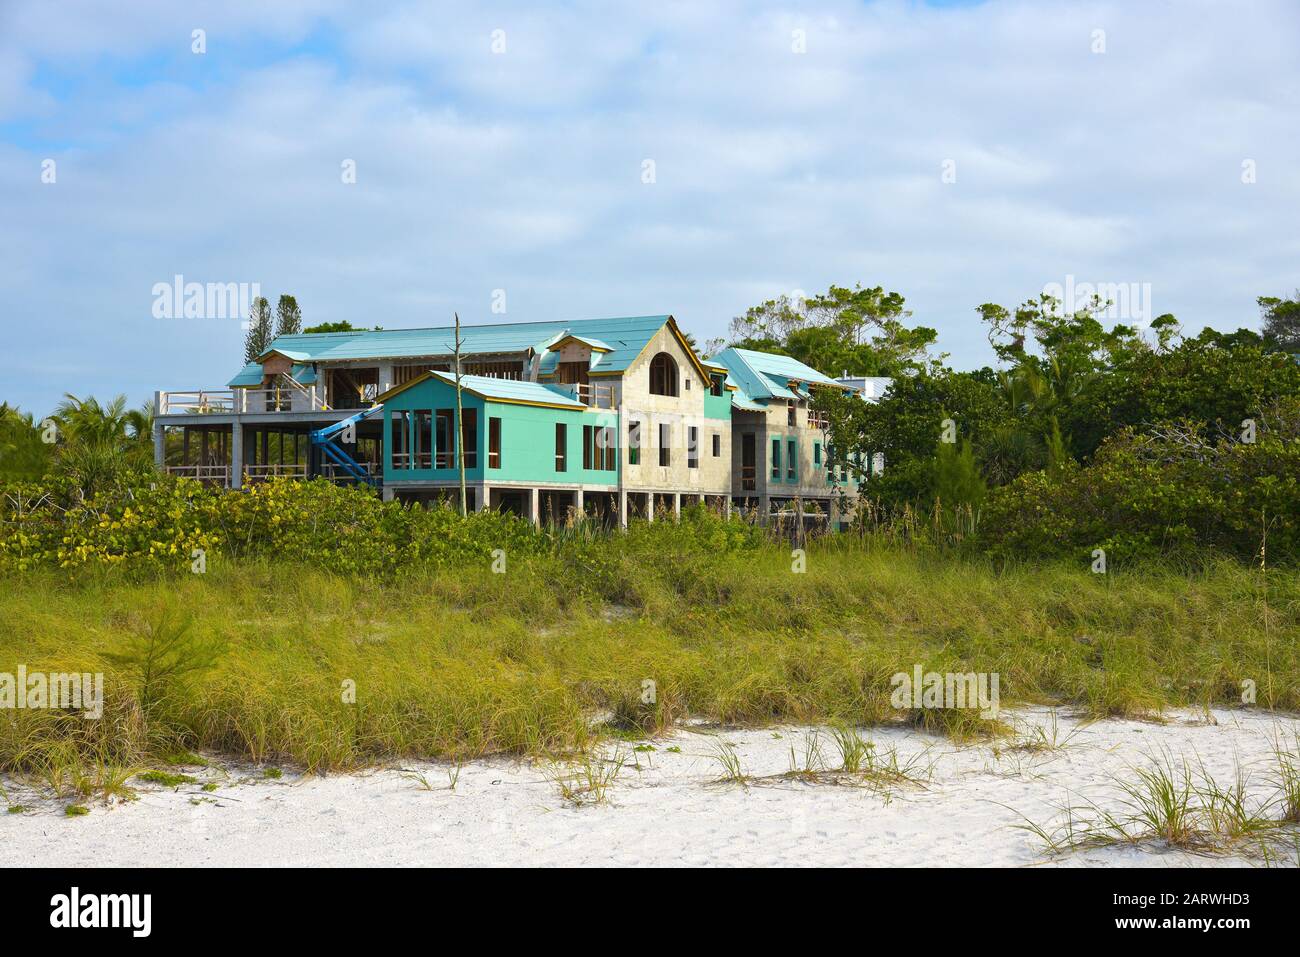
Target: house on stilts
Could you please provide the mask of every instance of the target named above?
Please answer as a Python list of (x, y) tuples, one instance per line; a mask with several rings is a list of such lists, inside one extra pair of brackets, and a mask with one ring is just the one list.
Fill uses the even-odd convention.
[(810, 408), (815, 388), (852, 390), (870, 401), (888, 380), (832, 379), (789, 357), (731, 348), (708, 360), (700, 357), (671, 315), (461, 326), (460, 426), (457, 430), (454, 328), (401, 329), (284, 335), (237, 374), (224, 389), (157, 393), (154, 426), (158, 468), (234, 489), (277, 476), (369, 483), (387, 499), (423, 503), (457, 498), (463, 456), (470, 508), (508, 509), (538, 522), (560, 520), (573, 510), (614, 523), (676, 516), (685, 503), (700, 503), (724, 512), (741, 505), (763, 521), (780, 513), (833, 522), (841, 500), (856, 493), (855, 479), (835, 462), (820, 416)]

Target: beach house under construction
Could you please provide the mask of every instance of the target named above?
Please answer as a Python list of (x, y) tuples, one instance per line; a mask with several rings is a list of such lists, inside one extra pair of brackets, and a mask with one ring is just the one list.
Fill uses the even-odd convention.
[(462, 458), (471, 508), (507, 509), (541, 522), (580, 512), (615, 523), (677, 515), (684, 503), (701, 503), (725, 512), (742, 505), (762, 520), (779, 513), (832, 517), (843, 495), (855, 491), (853, 476), (837, 465), (818, 414), (810, 406), (815, 388), (868, 392), (882, 380), (832, 379), (789, 357), (731, 348), (710, 359), (700, 358), (671, 315), (465, 326), (460, 329), (460, 390), (455, 377), (456, 331), (453, 327), (282, 335), (222, 389), (156, 394), (155, 447), (159, 469), (234, 488), (277, 475), (372, 484), (388, 499), (425, 503), (458, 496)]

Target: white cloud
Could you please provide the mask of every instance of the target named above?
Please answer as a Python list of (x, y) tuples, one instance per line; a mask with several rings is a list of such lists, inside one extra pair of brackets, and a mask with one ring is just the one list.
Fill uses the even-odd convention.
[[(131, 394), (223, 383), (240, 363), (238, 322), (160, 322), (149, 317), (149, 288), (179, 272), (198, 281), (261, 281), (265, 294), (297, 293), (309, 320), (409, 326), (441, 322), (456, 308), (466, 321), (492, 321), (491, 290), (507, 288), (510, 321), (671, 311), (700, 338), (720, 333), (732, 315), (771, 295), (858, 281), (898, 289), (961, 366), (989, 358), (973, 307), (990, 299), (1013, 305), (1051, 281), (1152, 281), (1159, 311), (1175, 311), (1190, 330), (1254, 322), (1254, 296), (1295, 288), (1299, 70), (1289, 45), (1300, 17), (1291, 3), (1147, 5), (1003, 2), (938, 10), (910, 2), (626, 7), (401, 3), (386, 8), (241, 2), (178, 9), (171, 3), (130, 4), (120, 16), (31, 2), (6, 3), (0, 26), (0, 120), (13, 134), (0, 143), (0, 279), (7, 291), (2, 397), (44, 411), (64, 391)], [(193, 24), (209, 29), (208, 61), (182, 56)], [(49, 154), (59, 161), (58, 185), (39, 184), (39, 160)], [(1241, 159), (1257, 160), (1259, 183), (1240, 183)], [(140, 61), (151, 71), (119, 84), (117, 71)], [(1106, 29), (1107, 53), (1089, 52), (1094, 28)], [(491, 30), (506, 31), (507, 53), (491, 53)], [(357, 184), (341, 182), (342, 160), (356, 161)], [(957, 183), (940, 181), (943, 160), (957, 161)], [(657, 182), (641, 183), (643, 159), (655, 159)], [(793, 29), (806, 30), (807, 53), (791, 51)]]

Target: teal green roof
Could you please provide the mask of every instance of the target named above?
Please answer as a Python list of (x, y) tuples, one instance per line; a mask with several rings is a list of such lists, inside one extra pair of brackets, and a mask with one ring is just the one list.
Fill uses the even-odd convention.
[[(559, 354), (548, 349), (569, 336), (593, 346), (594, 350), (590, 367), (592, 374), (617, 374), (626, 370), (672, 317), (664, 315), (461, 326), (462, 352), (465, 356), (520, 355), (530, 349), (540, 354), (539, 373), (544, 376), (554, 371)], [(305, 385), (314, 381), (316, 364), (365, 360), (403, 362), (449, 357), (453, 350), (455, 327), (377, 330), (285, 335), (276, 337), (262, 357), (275, 352), (294, 360), (294, 378)], [(232, 387), (256, 387), (263, 377), (259, 363), (249, 363), (228, 383)]]
[[(746, 400), (755, 401), (778, 399), (806, 398), (806, 385), (824, 385), (842, 389), (846, 387), (805, 364), (787, 356), (742, 349), (732, 347), (712, 358), (728, 370), (730, 380), (734, 382)], [(795, 381), (797, 391), (792, 391), (789, 386), (790, 381)]]
[[(227, 384), (227, 388), (256, 388), (261, 386), (263, 379), (262, 367), (258, 362), (249, 363), (231, 380)], [(291, 375), (294, 380), (303, 385), (310, 385), (316, 383), (317, 379), (314, 368), (310, 365), (303, 363), (297, 363), (292, 368)]]
[[(556, 406), (575, 409), (586, 409), (585, 404), (576, 400), (573, 394), (558, 387), (535, 382), (477, 375), (462, 375), (460, 381), (463, 389), (490, 401), (494, 400), (515, 403)], [(427, 379), (432, 378), (454, 387), (456, 380), (454, 374), (435, 371), (431, 371), (390, 390), (378, 398), (381, 402)]]
[[(462, 353), (472, 355), (525, 352), (529, 348), (539, 351), (566, 335), (573, 335), (598, 344), (611, 352), (602, 354), (599, 365), (600, 370), (619, 371), (626, 368), (650, 339), (669, 319), (668, 314), (635, 317), (461, 326)], [(267, 350), (278, 352), (302, 362), (322, 362), (373, 359), (412, 359), (451, 355), (455, 333), (453, 326), (411, 329), (368, 330), (278, 336)]]
[(263, 378), (262, 369), (259, 363), (254, 362), (246, 364), (240, 372), (226, 384), (228, 388), (260, 387)]

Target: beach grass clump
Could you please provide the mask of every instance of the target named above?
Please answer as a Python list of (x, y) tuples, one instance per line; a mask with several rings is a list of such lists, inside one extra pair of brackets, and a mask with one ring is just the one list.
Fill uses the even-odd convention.
[(1252, 788), (1247, 770), (1238, 762), (1226, 783), (1213, 775), (1199, 758), (1176, 758), (1167, 749), (1148, 757), (1147, 764), (1132, 769), (1132, 776), (1118, 781), (1119, 797), (1112, 807), (1089, 801), (1061, 806), (1056, 821), (1045, 826), (1027, 820), (1014, 826), (1031, 834), (1052, 854), (1116, 846), (1156, 846), (1206, 854), (1242, 851), (1266, 857), (1300, 843), (1300, 830), (1291, 814), (1290, 774), (1300, 753), (1276, 749), (1268, 779), (1272, 787)]
[(1300, 824), (1300, 732), (1296, 732), (1288, 742), (1280, 733), (1275, 736), (1272, 749), (1273, 765), (1270, 777), (1275, 790), (1279, 817), (1282, 821), (1293, 824)]
[[(896, 746), (880, 749), (874, 742), (864, 739), (857, 730), (842, 723), (837, 723), (826, 729), (813, 728), (803, 732), (797, 745), (789, 746), (789, 769), (783, 773), (753, 778), (740, 770), (740, 763), (733, 750), (720, 750), (717, 758), (724, 768), (724, 780), (760, 785), (783, 781), (794, 781), (811, 785), (825, 784), (862, 787), (887, 795), (900, 788), (924, 788), (933, 777), (934, 763), (929, 746), (904, 759)], [(829, 737), (835, 756), (823, 743)]]
[(581, 807), (602, 804), (608, 802), (608, 793), (627, 761), (626, 756), (620, 751), (616, 751), (613, 755), (607, 758), (587, 753), (580, 755), (576, 761), (553, 761), (545, 768), (545, 775), (556, 788), (562, 800), (573, 807)]
[(1076, 746), (1076, 737), (1087, 728), (1091, 721), (1085, 721), (1075, 724), (1069, 731), (1063, 731), (1060, 723), (1059, 709), (1054, 708), (1049, 712), (1046, 724), (1030, 723), (1027, 727), (1014, 729), (1018, 738), (1004, 749), (1014, 753), (1034, 755), (1055, 754)]
[(739, 785), (745, 788), (752, 779), (745, 770), (741, 760), (733, 745), (728, 742), (720, 740), (715, 743), (712, 757), (720, 769), (720, 774), (714, 783)]

